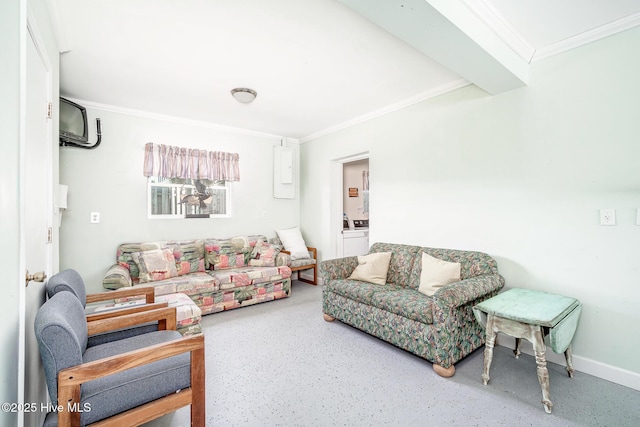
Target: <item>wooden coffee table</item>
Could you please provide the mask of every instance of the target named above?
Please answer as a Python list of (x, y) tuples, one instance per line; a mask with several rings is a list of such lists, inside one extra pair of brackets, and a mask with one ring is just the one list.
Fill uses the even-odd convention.
[(543, 398), (542, 402), (547, 413), (551, 413), (553, 404), (550, 399), (548, 371), (546, 365), (544, 336), (549, 335), (551, 348), (557, 353), (564, 353), (567, 364), (566, 368), (570, 377), (573, 377), (571, 344), (578, 322), (582, 305), (577, 299), (545, 292), (518, 288), (514, 288), (474, 306), (473, 310), (477, 319), (486, 330), (486, 338), (484, 356), (484, 370), (482, 376), (485, 386), (489, 381), (489, 371), (492, 360), (496, 334), (500, 332), (516, 338), (516, 348), (514, 352), (517, 359), (520, 354), (520, 340), (524, 338), (533, 344), (539, 382), (541, 386)]

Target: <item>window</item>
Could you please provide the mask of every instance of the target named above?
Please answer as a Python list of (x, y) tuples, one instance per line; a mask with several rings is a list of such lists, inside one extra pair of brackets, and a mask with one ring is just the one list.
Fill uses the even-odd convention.
[(180, 178), (170, 178), (148, 177), (148, 217), (156, 219), (177, 218), (211, 218), (230, 217), (230, 194), (230, 181)]

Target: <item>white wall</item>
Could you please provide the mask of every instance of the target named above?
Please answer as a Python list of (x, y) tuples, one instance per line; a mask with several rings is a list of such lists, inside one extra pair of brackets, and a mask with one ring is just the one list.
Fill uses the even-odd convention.
[[(370, 240), (485, 251), (496, 259), (509, 287), (524, 287), (563, 294), (579, 298), (585, 307), (574, 342), (576, 369), (597, 372), (600, 366), (633, 378), (635, 388), (640, 387), (640, 344), (635, 327), (640, 320), (640, 226), (635, 225), (636, 208), (640, 208), (640, 126), (638, 104), (640, 97), (640, 27), (531, 65), (530, 86), (492, 97), (472, 85), (301, 145), (302, 187), (301, 225), (324, 259), (335, 257), (331, 228), (331, 213), (334, 160), (368, 150), (371, 170)], [(599, 208), (616, 208), (617, 226), (599, 226)]]
[[(230, 132), (201, 124), (114, 111), (93, 106), (87, 110), (91, 127), (90, 142), (95, 141), (95, 117), (102, 119), (102, 144), (93, 150), (68, 147), (60, 149), (60, 182), (69, 186), (68, 209), (63, 216), (61, 230), (61, 268), (75, 268), (83, 276), (90, 291), (99, 292), (105, 271), (115, 262), (116, 248), (120, 243), (174, 239), (187, 239), (217, 237), (221, 238), (247, 234), (263, 234), (273, 238), (276, 229), (292, 227), (299, 224), (299, 199), (273, 199), (273, 145), (280, 145), (279, 138)], [(239, 153), (241, 180), (232, 184), (232, 218), (216, 219), (162, 220), (147, 218), (147, 206), (146, 179), (142, 173), (144, 146), (147, 142), (219, 151)], [(90, 212), (99, 212), (102, 218), (100, 224), (90, 224)], [(290, 141), (288, 146), (294, 149), (298, 158), (298, 144)], [(262, 218), (266, 210), (268, 218)]]

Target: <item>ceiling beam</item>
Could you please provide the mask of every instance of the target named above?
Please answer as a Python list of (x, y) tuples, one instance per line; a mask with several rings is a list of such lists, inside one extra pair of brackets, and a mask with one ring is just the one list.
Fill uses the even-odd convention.
[(470, 9), (460, 1), (454, 0), (387, 0), (381, 1), (359, 0), (338, 0), (341, 2), (450, 70), (491, 94), (498, 94), (528, 84), (529, 66), (525, 60), (515, 52)]

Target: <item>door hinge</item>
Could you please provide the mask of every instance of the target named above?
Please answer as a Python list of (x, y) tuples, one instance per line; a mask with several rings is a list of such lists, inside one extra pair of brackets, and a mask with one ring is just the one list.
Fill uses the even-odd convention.
[(52, 104), (53, 103), (49, 102), (47, 108), (47, 118), (50, 119), (52, 118)]
[(52, 232), (52, 227), (48, 227), (47, 234), (47, 243), (52, 243), (53, 239)]

